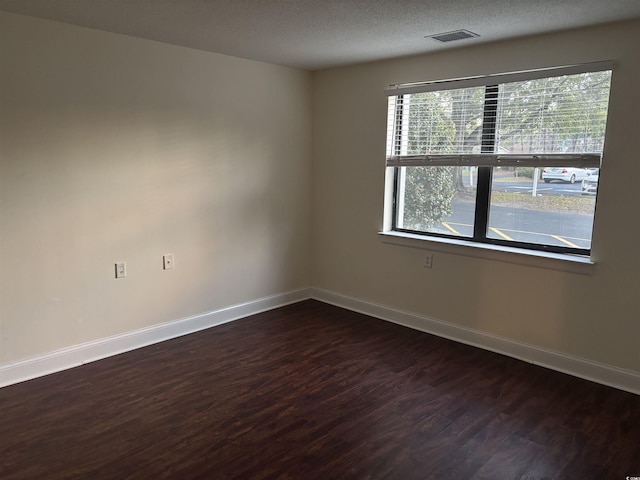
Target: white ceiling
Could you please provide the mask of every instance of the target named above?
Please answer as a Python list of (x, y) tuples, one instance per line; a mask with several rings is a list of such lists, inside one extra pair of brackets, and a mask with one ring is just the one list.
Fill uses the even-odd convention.
[[(228, 55), (312, 70), (348, 64), (427, 52), (447, 48), (640, 17), (640, 0), (0, 0), (0, 10), (23, 14)], [(443, 45), (424, 36), (465, 28), (478, 34), (479, 37)]]

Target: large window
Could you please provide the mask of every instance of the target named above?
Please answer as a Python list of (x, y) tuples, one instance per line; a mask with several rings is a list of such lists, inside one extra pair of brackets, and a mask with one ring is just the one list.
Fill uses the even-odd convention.
[(600, 63), (545, 70), (431, 83), (397, 85), (389, 88), (388, 112), (387, 171), (392, 180), (394, 192), (386, 206), (391, 212), (391, 230), (429, 236), (464, 239), (476, 242), (589, 256), (605, 132), (611, 73), (610, 64)]

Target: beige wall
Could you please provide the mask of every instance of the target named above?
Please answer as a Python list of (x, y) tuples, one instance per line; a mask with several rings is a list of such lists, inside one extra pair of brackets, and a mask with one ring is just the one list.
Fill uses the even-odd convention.
[[(0, 13), (0, 365), (85, 342), (308, 286), (310, 186), (310, 73), (19, 16)], [(114, 280), (114, 261), (127, 261), (128, 278)], [(162, 254), (175, 254), (175, 270), (162, 271)]]
[[(313, 129), (314, 154), (313, 161), (314, 195), (312, 233), (312, 284), (316, 287), (548, 349), (640, 372), (640, 254), (639, 189), (638, 129), (640, 61), (640, 22), (632, 22), (582, 30), (452, 50), (441, 53), (322, 71), (314, 74)], [(597, 262), (590, 276), (436, 252), (432, 270), (422, 267), (425, 251), (382, 243), (377, 233), (382, 228), (386, 115), (385, 88), (388, 84), (454, 78), (595, 61), (615, 60), (608, 129), (593, 243), (593, 255)]]

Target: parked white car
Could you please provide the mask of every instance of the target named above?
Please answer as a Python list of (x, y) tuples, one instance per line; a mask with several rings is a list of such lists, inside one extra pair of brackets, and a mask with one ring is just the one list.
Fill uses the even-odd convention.
[(547, 167), (543, 169), (542, 178), (546, 184), (553, 180), (557, 180), (572, 183), (572, 184), (577, 181), (581, 181), (586, 178), (589, 174), (588, 170), (584, 168), (564, 167)]
[(599, 179), (599, 172), (597, 169), (596, 171), (583, 180), (581, 186), (581, 195), (596, 195)]

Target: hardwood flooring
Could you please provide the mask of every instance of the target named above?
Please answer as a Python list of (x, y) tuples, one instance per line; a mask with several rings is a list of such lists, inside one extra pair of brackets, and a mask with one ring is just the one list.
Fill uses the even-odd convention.
[(0, 389), (0, 479), (50, 479), (493, 479), (624, 480), (626, 476), (640, 475), (640, 397), (314, 301), (307, 301), (38, 379)]

